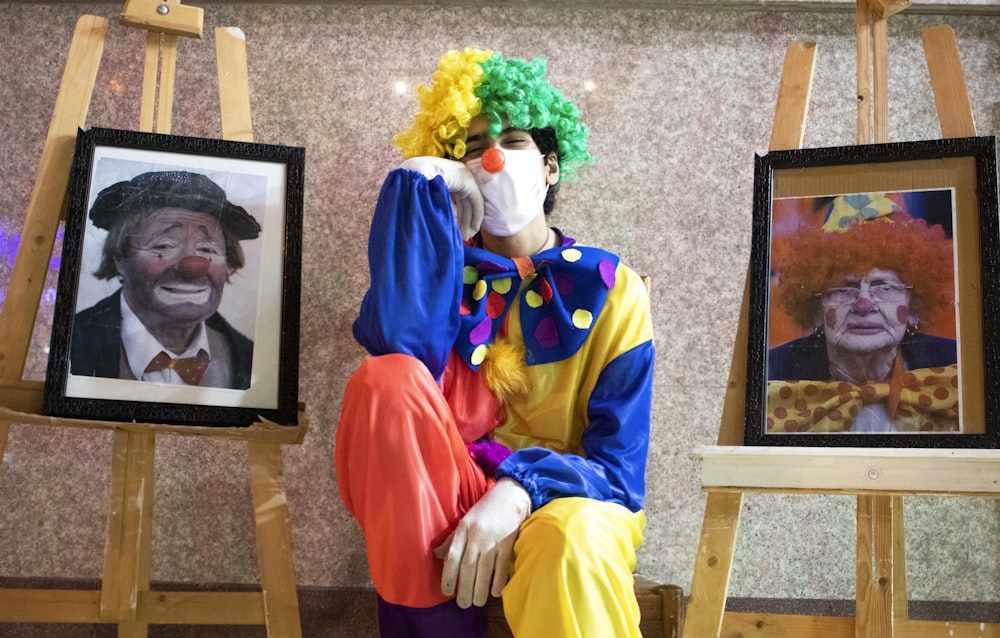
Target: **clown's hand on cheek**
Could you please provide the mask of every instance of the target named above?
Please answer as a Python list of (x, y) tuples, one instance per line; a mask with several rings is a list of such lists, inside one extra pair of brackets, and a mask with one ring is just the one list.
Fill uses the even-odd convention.
[(519, 483), (509, 478), (502, 478), (465, 514), (454, 531), (441, 546), (434, 548), (435, 556), (444, 560), (442, 579), (442, 593), (447, 596), (456, 594), (458, 607), (483, 606), (491, 593), (495, 597), (499, 597), (510, 573), (514, 543), (518, 537), (520, 526), (530, 513), (531, 503), (529, 495)]
[(462, 162), (431, 156), (421, 156), (405, 160), (400, 166), (420, 173), (429, 179), (441, 176), (451, 195), (457, 224), (464, 241), (478, 232), (484, 216), (484, 204), (482, 195), (473, 175)]

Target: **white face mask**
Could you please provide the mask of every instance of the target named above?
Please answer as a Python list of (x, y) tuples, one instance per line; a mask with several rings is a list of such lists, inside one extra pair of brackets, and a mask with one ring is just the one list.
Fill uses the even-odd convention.
[(493, 236), (513, 236), (525, 229), (528, 225), (542, 210), (548, 187), (543, 175), (541, 160), (544, 156), (534, 149), (504, 150), (505, 161), (503, 169), (496, 174), (482, 168), (481, 159), (469, 160), (467, 166), (475, 178), (485, 201), (485, 212), (481, 228)]

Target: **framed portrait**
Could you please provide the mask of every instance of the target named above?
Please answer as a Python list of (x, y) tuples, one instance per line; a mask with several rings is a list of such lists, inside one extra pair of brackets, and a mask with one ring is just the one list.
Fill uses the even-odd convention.
[(244, 427), (263, 420), (282, 425), (298, 424), (298, 359), (304, 148), (95, 128), (79, 132), (69, 185), (66, 220), (42, 411), (49, 416), (158, 424)]
[(746, 445), (878, 447), (994, 448), (1000, 443), (1000, 388), (986, 379), (1000, 379), (998, 344), (1000, 285), (1000, 231), (998, 225), (996, 140), (992, 137), (967, 138), (770, 152), (756, 158), (750, 281), (750, 303), (745, 431)]

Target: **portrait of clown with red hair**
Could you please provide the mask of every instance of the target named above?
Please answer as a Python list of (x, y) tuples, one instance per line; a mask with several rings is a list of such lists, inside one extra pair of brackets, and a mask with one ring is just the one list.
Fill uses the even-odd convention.
[(768, 433), (832, 433), (951, 432), (959, 430), (959, 385), (956, 340), (955, 250), (952, 235), (954, 205), (950, 189), (881, 193), (854, 193), (823, 197), (777, 199), (773, 201), (766, 428)]

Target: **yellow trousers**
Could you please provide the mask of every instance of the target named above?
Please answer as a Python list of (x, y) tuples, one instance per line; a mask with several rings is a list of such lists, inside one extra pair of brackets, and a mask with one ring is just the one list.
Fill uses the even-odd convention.
[(560, 498), (552, 501), (532, 514), (523, 524), (514, 549), (515, 555), (513, 573), (503, 592), (503, 606), (507, 620), (516, 638), (640, 638), (638, 606), (634, 594), (633, 570), (645, 523), (644, 512), (633, 513), (623, 506), (584, 498)]

